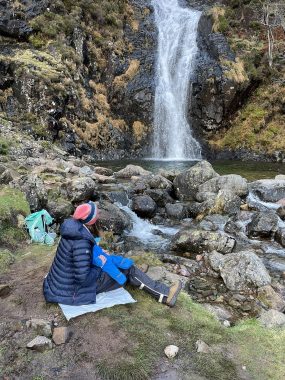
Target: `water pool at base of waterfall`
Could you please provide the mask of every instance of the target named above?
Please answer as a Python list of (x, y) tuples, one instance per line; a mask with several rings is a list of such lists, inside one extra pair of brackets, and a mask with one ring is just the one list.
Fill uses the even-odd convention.
[[(244, 177), (250, 181), (259, 180), (257, 179), (273, 178), (279, 174), (285, 174), (285, 164), (279, 163), (265, 162), (237, 161), (228, 160), (226, 161), (212, 161), (211, 163), (216, 171), (221, 175), (232, 174), (238, 174)], [(138, 165), (154, 173), (158, 173), (160, 169), (184, 171), (196, 164), (196, 161), (179, 161), (163, 160), (141, 159), (126, 160), (120, 159), (122, 160), (106, 161), (98, 161), (96, 164), (110, 168), (115, 171), (117, 171), (129, 164)]]

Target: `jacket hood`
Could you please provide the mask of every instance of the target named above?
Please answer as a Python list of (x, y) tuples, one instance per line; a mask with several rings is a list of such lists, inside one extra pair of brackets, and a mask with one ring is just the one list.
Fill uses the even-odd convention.
[(92, 235), (83, 224), (79, 221), (72, 218), (71, 218), (64, 221), (60, 228), (60, 235), (64, 238), (72, 240), (78, 240), (82, 239), (89, 240), (93, 242), (94, 242), (94, 239)]

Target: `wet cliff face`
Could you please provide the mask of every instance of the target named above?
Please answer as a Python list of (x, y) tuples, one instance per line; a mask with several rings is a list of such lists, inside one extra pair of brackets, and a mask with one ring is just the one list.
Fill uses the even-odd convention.
[(0, 75), (0, 110), (2, 119), (13, 121), (18, 127), (30, 131), (36, 138), (60, 142), (68, 152), (78, 155), (89, 153), (98, 158), (112, 158), (137, 155), (142, 154), (142, 147), (147, 148), (147, 138), (151, 122), (154, 87), (154, 69), (155, 31), (150, 1), (131, 0), (133, 1), (95, 1), (81, 0), (75, 5), (70, 1), (41, 1), (24, 0), (15, 2), (0, 1), (1, 16), (0, 21)]
[[(111, 158), (147, 156), (150, 150), (155, 86), (155, 64), (157, 33), (151, 0), (80, 0), (75, 4), (70, 0), (32, 0), (6, 1), (0, 0), (0, 121), (3, 126), (6, 119), (12, 121), (17, 127), (28, 131), (38, 139), (59, 143), (70, 153), (77, 155), (91, 154), (96, 158)], [(265, 140), (272, 141), (272, 133), (278, 136), (282, 118), (271, 115), (271, 105), (276, 106), (277, 102), (268, 96), (262, 100), (254, 98), (253, 110), (261, 129), (265, 121), (267, 135), (260, 138), (256, 129), (256, 118), (250, 119), (252, 112), (242, 112), (242, 119), (235, 122), (233, 132), (243, 136), (245, 131), (250, 131), (246, 143), (241, 139), (237, 146), (231, 136), (232, 121), (237, 112), (261, 83), (267, 88), (264, 78), (268, 77), (264, 62), (266, 47), (263, 31), (257, 23), (251, 4), (255, 1), (237, 2), (226, 0), (215, 2), (204, 0), (183, 0), (183, 4), (204, 11), (200, 20), (198, 37), (199, 51), (196, 62), (196, 68), (192, 81), (192, 95), (189, 101), (189, 116), (195, 135), (202, 144), (204, 155), (212, 157), (231, 151), (226, 157), (236, 157), (236, 149), (245, 146), (247, 151), (253, 149), (256, 156), (266, 154)], [(274, 93), (283, 94), (277, 77)], [(284, 104), (279, 102), (278, 114), (282, 115)], [(270, 148), (281, 150), (285, 147), (277, 145)], [(265, 116), (260, 110), (269, 109)], [(274, 127), (270, 124), (274, 116)]]

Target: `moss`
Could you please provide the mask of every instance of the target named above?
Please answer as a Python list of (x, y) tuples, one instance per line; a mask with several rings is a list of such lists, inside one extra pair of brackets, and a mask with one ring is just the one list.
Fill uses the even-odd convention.
[(7, 250), (0, 250), (0, 273), (2, 273), (6, 271), (9, 267), (15, 260), (15, 259), (11, 252)]
[(235, 61), (231, 61), (223, 59), (221, 61), (222, 66), (226, 69), (225, 74), (225, 75), (228, 79), (240, 84), (247, 82), (248, 82), (249, 79), (246, 72), (244, 68), (244, 64), (242, 60), (238, 58), (237, 57)]
[(271, 154), (277, 151), (285, 151), (285, 118), (283, 112), (283, 102), (285, 98), (285, 88), (281, 85), (277, 83), (271, 86), (265, 85), (260, 87), (250, 99), (247, 105), (243, 108), (232, 122), (228, 130), (222, 132), (213, 137), (210, 141), (211, 145), (217, 149), (225, 148), (234, 149), (245, 148), (257, 152), (266, 152)]
[(5, 188), (0, 189), (0, 218), (1, 220), (5, 220), (10, 217), (11, 213), (11, 212), (15, 212), (24, 216), (27, 216), (30, 212), (29, 204), (28, 203), (26, 199), (24, 194), (18, 190), (7, 187), (3, 187)]

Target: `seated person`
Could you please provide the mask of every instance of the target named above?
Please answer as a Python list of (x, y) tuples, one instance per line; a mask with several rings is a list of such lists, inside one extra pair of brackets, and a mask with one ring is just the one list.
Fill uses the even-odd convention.
[[(103, 271), (101, 267), (93, 265), (93, 250), (95, 242), (92, 232), (99, 215), (98, 208), (96, 204), (92, 202), (88, 202), (77, 207), (72, 217), (64, 221), (60, 229), (61, 238), (59, 242), (55, 257), (49, 272), (44, 280), (43, 289), (44, 295), (47, 302), (59, 303), (69, 305), (82, 305), (96, 303), (96, 294), (113, 290), (122, 286), (107, 273), (109, 271)], [(150, 294), (160, 302), (172, 307), (175, 303), (178, 295), (181, 289), (181, 282), (179, 281), (169, 287), (157, 281), (153, 280), (132, 263), (129, 268), (120, 270), (126, 278), (125, 284), (129, 284), (140, 289), (142, 289)], [(104, 266), (107, 261), (105, 254), (99, 254), (98, 257), (101, 261), (100, 266)]]

